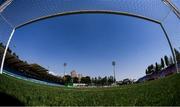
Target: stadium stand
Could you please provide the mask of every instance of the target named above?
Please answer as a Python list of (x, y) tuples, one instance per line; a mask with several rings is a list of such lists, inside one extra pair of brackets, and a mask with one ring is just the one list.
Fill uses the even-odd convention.
[[(177, 73), (175, 65), (172, 65), (168, 67), (159, 72), (154, 72), (145, 76), (142, 77), (138, 79), (138, 82), (142, 82), (147, 81), (154, 80), (168, 76), (173, 74)], [(180, 63), (178, 63), (178, 68), (180, 71)]]
[[(48, 73), (48, 70), (44, 68), (37, 64), (29, 64), (25, 61), (20, 60), (18, 56), (14, 53), (12, 53), (11, 49), (8, 48), (8, 50), (6, 56), (4, 67), (4, 69), (3, 73), (16, 77), (23, 79), (28, 80), (34, 81), (39, 83), (48, 84), (59, 85), (63, 85), (63, 81), (62, 81), (61, 77), (58, 77)], [(0, 55), (2, 60), (3, 51), (4, 53), (4, 48), (5, 48), (1, 42), (0, 51)], [(34, 80), (38, 80), (36, 81)]]

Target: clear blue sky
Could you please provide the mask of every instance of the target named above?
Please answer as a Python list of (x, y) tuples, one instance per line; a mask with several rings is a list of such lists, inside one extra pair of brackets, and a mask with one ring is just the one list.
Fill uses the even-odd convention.
[(63, 75), (63, 64), (64, 62), (68, 63), (67, 69), (67, 73), (74, 70), (84, 75), (95, 76), (108, 76), (112, 75), (112, 67), (111, 63), (114, 59), (117, 62), (116, 67), (117, 81), (126, 78), (134, 78), (136, 79), (144, 75), (145, 75), (145, 70), (148, 65), (160, 60), (161, 57), (165, 55), (171, 55), (170, 49), (167, 42), (165, 37), (159, 25), (151, 22), (145, 21), (141, 19), (126, 16), (103, 14), (76, 14), (78, 15), (73, 15), (57, 17), (41, 21), (25, 26), (21, 28), (16, 31), (10, 45), (13, 51), (14, 51), (19, 55), (21, 59), (28, 61), (30, 63), (37, 63), (48, 69), (49, 66), (50, 71), (55, 73), (59, 75)]

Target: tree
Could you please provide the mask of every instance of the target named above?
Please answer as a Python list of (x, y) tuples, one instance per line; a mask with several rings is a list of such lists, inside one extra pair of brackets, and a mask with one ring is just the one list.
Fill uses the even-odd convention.
[(155, 68), (153, 64), (152, 63), (149, 67), (148, 65), (147, 72), (148, 70), (148, 74), (150, 74), (154, 72), (155, 72)]
[(8, 47), (7, 51), (11, 54), (12, 52), (12, 50)]
[(169, 60), (169, 64), (171, 65), (175, 64), (174, 63), (172, 56), (170, 56)]
[(71, 76), (67, 75), (65, 75), (64, 78), (64, 83), (71, 83), (72, 81), (72, 80)]
[[(98, 86), (111, 85), (114, 81), (114, 80), (113, 76), (107, 77), (108, 76), (102, 77), (98, 76), (100, 77), (96, 78), (98, 77), (92, 78), (92, 80), (91, 80), (94, 85)], [(84, 79), (84, 78), (83, 77), (83, 79)]]
[(158, 65), (156, 61), (155, 66), (155, 70), (157, 73), (158, 69)]
[(165, 66), (163, 58), (161, 58), (161, 67), (163, 70)]
[(91, 84), (91, 78), (88, 76), (84, 77), (86, 78), (86, 84), (89, 84), (87, 85)]
[(78, 83), (79, 81), (80, 80), (76, 77), (73, 78), (73, 83)]
[(103, 85), (107, 85), (108, 83), (107, 82), (107, 78), (106, 75), (103, 79), (102, 77), (101, 84)]
[(91, 79), (91, 83), (94, 84), (95, 84), (95, 78), (92, 77)]
[(5, 47), (1, 41), (0, 43), (0, 47), (5, 48)]
[(161, 71), (161, 65), (159, 65), (156, 61), (155, 68), (155, 72), (157, 72)]
[(89, 85), (90, 83), (91, 85), (91, 78), (88, 76), (84, 77), (81, 78), (81, 83), (84, 83)]
[(180, 62), (180, 52), (176, 49), (174, 49), (176, 57), (177, 62)]
[(99, 76), (97, 80), (97, 85), (101, 85), (101, 79), (103, 79)]
[(108, 84), (111, 85), (114, 81), (113, 75), (112, 77), (111, 75), (108, 79)]
[(148, 69), (146, 69), (145, 73), (148, 74)]
[(4, 43), (0, 42), (0, 47), (4, 45), (2, 44)]
[(167, 67), (169, 66), (169, 58), (166, 56), (164, 56), (164, 60)]
[(97, 81), (98, 81), (96, 77), (94, 79), (94, 84), (97, 85)]

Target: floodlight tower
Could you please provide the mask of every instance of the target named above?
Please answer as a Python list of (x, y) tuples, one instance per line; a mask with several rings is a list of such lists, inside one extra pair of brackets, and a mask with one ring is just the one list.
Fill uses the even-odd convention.
[(114, 78), (114, 84), (116, 80), (115, 75), (115, 68), (116, 62), (114, 61), (112, 61), (113, 70)]
[(63, 64), (64, 68), (64, 77), (65, 75), (67, 63), (65, 63)]

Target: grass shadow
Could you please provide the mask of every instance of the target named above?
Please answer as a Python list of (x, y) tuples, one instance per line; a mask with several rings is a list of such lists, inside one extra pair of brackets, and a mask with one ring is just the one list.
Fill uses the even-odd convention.
[(0, 106), (24, 106), (24, 104), (14, 97), (5, 93), (0, 92)]

